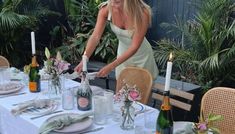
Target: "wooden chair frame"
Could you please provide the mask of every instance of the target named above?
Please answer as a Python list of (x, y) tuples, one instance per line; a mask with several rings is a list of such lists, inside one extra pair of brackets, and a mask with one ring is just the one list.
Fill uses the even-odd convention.
[(209, 113), (211, 113), (224, 116), (222, 121), (215, 122), (214, 125), (218, 127), (220, 129), (221, 133), (222, 134), (234, 134), (235, 132), (235, 90), (234, 88), (222, 87), (215, 87), (206, 92), (202, 98), (201, 105), (201, 112), (200, 117), (201, 119), (203, 114), (205, 118), (207, 118)]
[(152, 81), (152, 75), (145, 69), (137, 67), (127, 67), (123, 70), (122, 70), (117, 80), (116, 88), (116, 92), (117, 92), (122, 88), (123, 84), (123, 79), (128, 85), (132, 86), (136, 85), (140, 90), (141, 94), (141, 98), (140, 102), (144, 104), (147, 104), (151, 93), (153, 79)]
[[(170, 97), (171, 95), (170, 101), (171, 105), (175, 107), (179, 108), (183, 110), (185, 110), (184, 119), (186, 118), (187, 112), (191, 111), (192, 106), (191, 104), (194, 98), (194, 94), (186, 92), (187, 91), (178, 90), (174, 88), (170, 88)], [(152, 99), (162, 101), (163, 99), (163, 94), (165, 85), (158, 83), (157, 83), (153, 86)], [(155, 107), (155, 103), (154, 101), (153, 107)], [(179, 100), (175, 98), (180, 98)], [(182, 101), (183, 100), (185, 101)]]
[(10, 67), (9, 61), (4, 57), (2, 56), (0, 56), (0, 66), (4, 67), (2, 66), (9, 67)]

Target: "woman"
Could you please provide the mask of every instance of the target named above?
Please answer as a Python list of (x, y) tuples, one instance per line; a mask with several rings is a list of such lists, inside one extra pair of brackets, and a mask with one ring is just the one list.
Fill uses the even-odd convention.
[[(112, 30), (116, 35), (119, 41), (118, 48), (117, 56), (116, 60), (105, 66), (97, 73), (97, 77), (104, 77), (108, 75), (116, 67), (116, 79), (121, 71), (127, 66), (135, 66), (147, 69), (152, 75), (155, 80), (158, 74), (158, 70), (154, 59), (152, 49), (150, 44), (145, 37), (147, 30), (150, 25), (151, 21), (151, 12), (150, 7), (141, 0), (109, 0), (102, 4), (98, 14), (96, 25), (94, 30), (92, 34), (87, 43), (86, 49), (84, 53), (88, 58), (92, 55), (101, 37), (105, 27), (107, 21), (109, 22)], [(80, 73), (82, 68), (82, 62), (74, 69)]]

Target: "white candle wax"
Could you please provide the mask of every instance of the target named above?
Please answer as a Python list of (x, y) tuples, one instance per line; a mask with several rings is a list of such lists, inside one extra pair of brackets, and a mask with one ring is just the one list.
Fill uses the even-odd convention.
[(165, 91), (169, 91), (170, 87), (171, 74), (172, 70), (172, 62), (167, 62), (167, 67), (165, 81)]
[(34, 32), (31, 32), (31, 41), (32, 51), (32, 55), (36, 54), (35, 49), (35, 36)]
[(83, 66), (82, 71), (87, 71), (87, 63), (88, 59), (86, 55), (83, 55), (82, 58)]

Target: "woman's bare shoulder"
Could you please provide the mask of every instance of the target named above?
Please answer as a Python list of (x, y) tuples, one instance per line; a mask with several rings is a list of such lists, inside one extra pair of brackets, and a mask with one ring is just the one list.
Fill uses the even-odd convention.
[(106, 18), (108, 17), (109, 9), (107, 5), (103, 5), (105, 6), (100, 7), (99, 12), (99, 16), (103, 16), (101, 17)]

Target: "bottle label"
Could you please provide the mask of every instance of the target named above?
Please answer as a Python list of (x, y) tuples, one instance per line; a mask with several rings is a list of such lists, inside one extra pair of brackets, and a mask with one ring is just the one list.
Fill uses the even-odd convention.
[(171, 109), (171, 106), (169, 105), (162, 105), (161, 107), (161, 111), (162, 110), (166, 111)]
[(88, 106), (89, 102), (89, 100), (87, 98), (81, 97), (78, 99), (78, 105), (82, 108), (84, 108)]
[(37, 90), (37, 82), (29, 82), (29, 88), (31, 92), (36, 92)]

